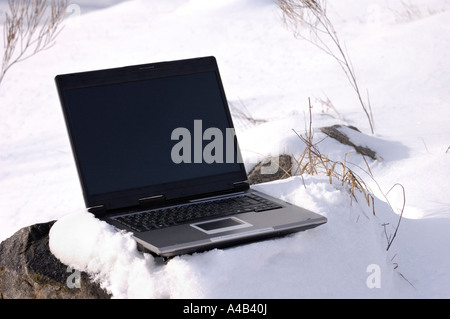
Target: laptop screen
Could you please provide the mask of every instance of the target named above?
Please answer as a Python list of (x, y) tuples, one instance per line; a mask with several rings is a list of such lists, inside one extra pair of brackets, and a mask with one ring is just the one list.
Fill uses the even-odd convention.
[(241, 172), (242, 167), (236, 151), (234, 135), (228, 109), (217, 72), (212, 71), (144, 79), (107, 84), (82, 86), (65, 89), (63, 95), (65, 114), (84, 187), (84, 191), (90, 196), (151, 187), (157, 188), (165, 185), (237, 172)]

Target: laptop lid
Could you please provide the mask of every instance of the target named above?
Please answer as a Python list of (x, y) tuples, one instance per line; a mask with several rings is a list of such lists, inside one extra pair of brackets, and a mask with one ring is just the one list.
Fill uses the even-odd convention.
[(171, 200), (196, 197), (206, 194), (233, 191), (237, 184), (248, 179), (240, 157), (231, 117), (215, 57), (205, 57), (192, 59), (148, 64), (70, 74), (58, 75), (55, 79), (87, 208), (99, 207), (108, 210), (138, 205), (146, 200), (159, 199)]

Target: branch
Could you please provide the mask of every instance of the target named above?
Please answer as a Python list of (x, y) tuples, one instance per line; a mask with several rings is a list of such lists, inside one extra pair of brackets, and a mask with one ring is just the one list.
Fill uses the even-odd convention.
[(9, 14), (7, 11), (4, 27), (4, 49), (0, 73), (0, 84), (9, 69), (17, 63), (25, 60), (36, 54), (53, 46), (56, 37), (61, 30), (60, 26), (65, 17), (66, 10), (69, 0), (51, 0), (50, 6), (47, 0), (9, 0)]
[[(283, 20), (286, 26), (292, 30), (295, 37), (303, 39), (313, 44), (318, 48), (336, 60), (347, 78), (351, 86), (356, 93), (358, 100), (364, 111), (369, 122), (372, 134), (374, 133), (374, 128), (373, 117), (369, 100), (366, 104), (363, 100), (351, 61), (347, 52), (344, 51), (336, 31), (328, 17), (326, 11), (326, 4), (324, 0), (278, 0), (278, 3), (283, 13)], [(300, 25), (306, 25), (309, 29), (309, 37), (302, 35), (298, 30)], [(324, 39), (323, 36), (330, 39), (334, 47), (330, 47)]]
[(388, 251), (394, 240), (397, 234), (402, 218), (406, 202), (405, 190), (402, 184), (396, 183), (396, 184), (392, 186), (390, 190), (385, 194), (388, 195), (391, 190), (396, 186), (400, 186), (402, 188), (403, 196), (403, 204), (399, 218), (399, 220), (394, 233), (390, 240), (386, 249)]

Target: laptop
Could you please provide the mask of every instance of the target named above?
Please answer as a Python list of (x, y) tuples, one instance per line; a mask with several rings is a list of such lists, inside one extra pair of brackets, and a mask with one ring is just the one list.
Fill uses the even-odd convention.
[(248, 243), (304, 230), (326, 223), (327, 219), (318, 214), (250, 188), (238, 144), (217, 63), (214, 57), (197, 58), (59, 75), (55, 79), (87, 210), (100, 219), (114, 226), (117, 230), (131, 232), (140, 249), (158, 256), (167, 257)]

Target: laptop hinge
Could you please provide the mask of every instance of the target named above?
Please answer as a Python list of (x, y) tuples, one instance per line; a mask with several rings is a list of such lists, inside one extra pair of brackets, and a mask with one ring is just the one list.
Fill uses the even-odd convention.
[(106, 212), (106, 210), (105, 205), (99, 205), (95, 206), (87, 208), (88, 212), (89, 212), (95, 215), (101, 214)]
[(165, 196), (163, 195), (154, 195), (156, 196), (152, 196), (139, 199), (139, 204), (143, 206), (151, 205), (153, 204), (160, 203), (165, 201)]
[(237, 191), (241, 191), (248, 190), (249, 188), (249, 184), (247, 180), (245, 181), (237, 182), (233, 183), (234, 187), (234, 190)]

